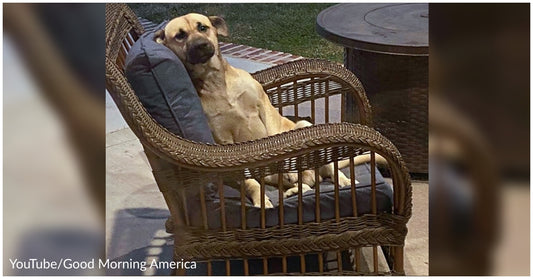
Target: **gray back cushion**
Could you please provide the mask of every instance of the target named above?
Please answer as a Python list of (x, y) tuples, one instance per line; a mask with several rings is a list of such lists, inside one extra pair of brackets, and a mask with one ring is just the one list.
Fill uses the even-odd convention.
[[(198, 95), (184, 66), (177, 56), (169, 49), (153, 40), (154, 32), (147, 32), (140, 37), (131, 48), (126, 58), (126, 75), (136, 94), (148, 112), (156, 121), (171, 132), (182, 137), (193, 141), (207, 143), (214, 143), (212, 135)], [(157, 30), (164, 28), (166, 22), (155, 28)]]

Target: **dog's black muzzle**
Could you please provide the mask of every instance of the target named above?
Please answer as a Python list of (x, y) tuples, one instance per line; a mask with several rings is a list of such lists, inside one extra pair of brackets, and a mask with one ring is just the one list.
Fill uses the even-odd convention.
[(192, 64), (198, 64), (207, 62), (214, 54), (215, 52), (214, 46), (207, 40), (203, 39), (199, 39), (191, 42), (188, 46), (187, 61)]

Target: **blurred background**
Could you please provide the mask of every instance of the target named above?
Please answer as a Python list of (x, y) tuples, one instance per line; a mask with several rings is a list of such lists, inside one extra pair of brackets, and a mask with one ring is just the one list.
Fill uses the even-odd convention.
[[(430, 137), (430, 275), (529, 275), (530, 225), (530, 144), (530, 4), (430, 4), (430, 82), (429, 115)], [(4, 4), (3, 63), (3, 174), (3, 213), (4, 275), (103, 274), (98, 270), (77, 270), (38, 271), (11, 270), (9, 259), (45, 258), (51, 260), (68, 257), (80, 260), (104, 257), (105, 203), (105, 163), (104, 4)]]
[(530, 152), (530, 4), (430, 4), (430, 64), (429, 132), (430, 170), (430, 254), (429, 274), (434, 275), (529, 275), (530, 222), (529, 187)]
[(45, 259), (49, 261), (69, 258), (76, 261), (104, 258), (105, 162), (105, 139), (104, 30), (105, 4), (4, 4), (3, 63), (3, 168), (4, 172), (3, 203), (3, 235), (4, 275), (93, 275), (104, 274), (98, 270), (12, 270), (9, 260)]

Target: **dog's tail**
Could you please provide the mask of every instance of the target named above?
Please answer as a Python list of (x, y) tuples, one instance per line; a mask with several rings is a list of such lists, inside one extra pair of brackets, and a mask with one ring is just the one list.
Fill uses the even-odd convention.
[[(358, 165), (362, 164), (371, 162), (371, 157), (369, 153), (361, 155), (360, 155), (353, 158), (354, 165)], [(375, 154), (375, 161), (377, 165), (387, 166), (387, 162), (385, 158), (378, 154)], [(347, 159), (338, 162), (338, 168), (341, 169), (349, 166), (351, 160)]]

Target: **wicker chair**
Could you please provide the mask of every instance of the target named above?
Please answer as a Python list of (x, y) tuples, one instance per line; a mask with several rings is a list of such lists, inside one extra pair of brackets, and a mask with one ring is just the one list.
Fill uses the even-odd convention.
[[(316, 120), (322, 114), (325, 123), (253, 141), (228, 145), (203, 144), (189, 141), (172, 134), (153, 120), (139, 101), (124, 74), (124, 63), (127, 52), (134, 42), (144, 31), (133, 12), (125, 4), (106, 4), (106, 86), (125, 120), (141, 142), (151, 165), (156, 182), (166, 201), (174, 224), (174, 260), (188, 259), (207, 263), (207, 273), (212, 274), (213, 260), (225, 262), (227, 275), (233, 274), (230, 268), (230, 259), (243, 261), (243, 269), (238, 272), (249, 275), (249, 260), (263, 259), (263, 274), (269, 274), (268, 259), (280, 259), (281, 266), (278, 274), (287, 274), (287, 258), (300, 256), (300, 271), (306, 275), (305, 256), (311, 254), (318, 256), (318, 273), (338, 275), (362, 275), (358, 265), (359, 257), (355, 252), (355, 270), (343, 270), (341, 263), (341, 251), (355, 251), (364, 246), (374, 246), (374, 270), (371, 274), (377, 274), (377, 246), (389, 247), (392, 262), (390, 274), (403, 274), (403, 247), (407, 231), (406, 224), (411, 215), (411, 190), (410, 177), (398, 151), (392, 143), (372, 129), (366, 126), (371, 124), (371, 109), (361, 84), (354, 75), (339, 65), (317, 60), (300, 60), (258, 72), (253, 75), (263, 86), (273, 104), (283, 113), (283, 108), (289, 108), (299, 117), (299, 104), (310, 102), (311, 119)], [(303, 222), (302, 194), (298, 194), (298, 223), (284, 224), (284, 206), (279, 206), (279, 224), (267, 228), (264, 201), (260, 210), (260, 228), (250, 228), (246, 223), (247, 210), (242, 192), (240, 216), (227, 216), (222, 182), (231, 180), (237, 181), (256, 177), (265, 192), (265, 186), (261, 178), (269, 174), (302, 171), (306, 169), (317, 169), (324, 164), (357, 156), (364, 151), (376, 152), (387, 160), (394, 190), (393, 205), (389, 213), (376, 213), (375, 188), (375, 159), (372, 160), (372, 213), (359, 216), (356, 207), (355, 182), (351, 187), (353, 215), (346, 217), (339, 216), (338, 182), (335, 183), (335, 219), (320, 220), (320, 205), (317, 201), (315, 222)], [(220, 228), (208, 228), (206, 206), (204, 187), (208, 183), (214, 183), (220, 190)], [(193, 226), (188, 216), (186, 192), (199, 191), (202, 222), (203, 226)], [(342, 123), (329, 123), (329, 102), (333, 95), (342, 95), (340, 119)], [(323, 271), (323, 252), (338, 252), (339, 271)], [(343, 107), (347, 101), (356, 101), (358, 110), (351, 119)], [(241, 218), (241, 226), (237, 228), (226, 225), (227, 218)], [(364, 125), (343, 122), (346, 120), (357, 121)], [(283, 195), (279, 192), (280, 205), (283, 205)], [(177, 270), (177, 274), (184, 274), (184, 270)]]

